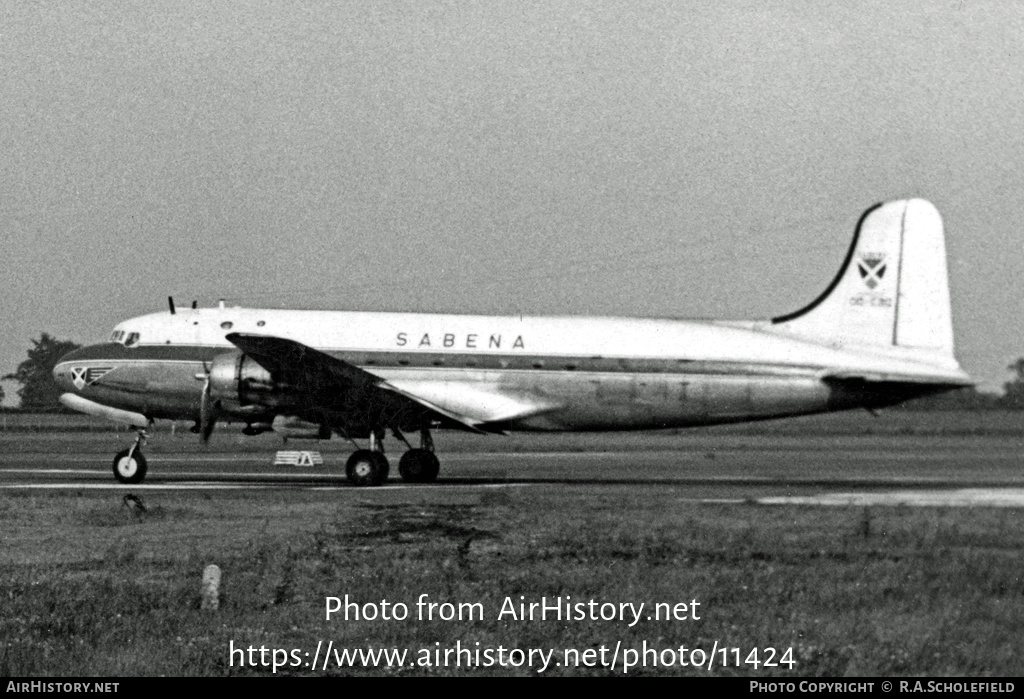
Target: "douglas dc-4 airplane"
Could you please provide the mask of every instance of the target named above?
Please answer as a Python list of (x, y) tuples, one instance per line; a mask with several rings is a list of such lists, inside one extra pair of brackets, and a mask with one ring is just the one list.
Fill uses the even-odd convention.
[[(408, 447), (398, 464), (406, 482), (433, 482), (439, 471), (430, 429), (453, 428), (474, 432), (638, 430), (728, 423), (864, 407), (870, 409), (972, 384), (955, 359), (942, 220), (930, 202), (913, 199), (878, 204), (864, 212), (838, 275), (819, 297), (802, 309), (764, 321), (724, 321), (566, 317), (518, 317), (252, 309), (223, 307), (174, 310), (119, 322), (107, 343), (84, 347), (64, 356), (54, 370), (66, 407), (133, 425), (140, 433), (132, 447), (115, 455), (112, 473), (122, 483), (141, 483), (147, 471), (142, 450), (146, 428), (156, 419), (193, 419), (203, 441), (208, 440), (218, 419), (245, 422), (244, 434), (306, 427), (322, 438), (368, 439), (368, 448), (356, 450), (347, 461), (346, 475), (354, 486), (383, 484), (390, 470), (382, 445), (387, 430)], [(419, 447), (410, 445), (404, 434), (419, 432)]]

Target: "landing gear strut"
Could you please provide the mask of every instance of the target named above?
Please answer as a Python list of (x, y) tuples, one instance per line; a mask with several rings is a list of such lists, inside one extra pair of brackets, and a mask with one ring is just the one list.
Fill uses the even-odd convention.
[(142, 482), (147, 472), (147, 463), (141, 449), (146, 440), (146, 430), (141, 428), (136, 430), (136, 440), (130, 448), (122, 451), (115, 455), (112, 466), (113, 475), (118, 482), (125, 484), (136, 484)]
[(380, 485), (386, 481), (389, 474), (390, 466), (383, 450), (383, 432), (371, 431), (369, 449), (359, 449), (352, 454), (346, 463), (346, 474), (349, 481), (352, 485), (362, 487)]

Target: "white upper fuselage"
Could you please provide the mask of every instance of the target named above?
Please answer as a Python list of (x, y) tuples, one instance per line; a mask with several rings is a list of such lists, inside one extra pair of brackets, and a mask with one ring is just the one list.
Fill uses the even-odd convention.
[(262, 334), (289, 339), (326, 352), (383, 352), (408, 354), (411, 359), (423, 354), (550, 357), (556, 369), (558, 359), (655, 359), (817, 369), (827, 371), (856, 371), (926, 377), (948, 374), (950, 378), (967, 379), (955, 364), (938, 357), (873, 346), (832, 347), (770, 331), (769, 323), (601, 317), (571, 317), (491, 316), (259, 309), (224, 307), (149, 314), (121, 322), (114, 330), (138, 334), (138, 345), (188, 345), (234, 349), (225, 336), (231, 332)]

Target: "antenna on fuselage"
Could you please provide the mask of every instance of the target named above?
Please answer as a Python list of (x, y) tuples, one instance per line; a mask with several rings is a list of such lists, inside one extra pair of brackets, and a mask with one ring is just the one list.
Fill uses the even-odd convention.
[(198, 308), (198, 302), (197, 300), (193, 300), (191, 308), (194, 310)]
[(174, 315), (176, 312), (174, 301), (172, 296), (168, 296), (168, 300), (170, 312), (171, 315)]

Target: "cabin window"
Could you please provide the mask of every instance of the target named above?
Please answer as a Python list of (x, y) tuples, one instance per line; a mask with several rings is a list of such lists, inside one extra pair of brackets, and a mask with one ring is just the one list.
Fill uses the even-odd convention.
[(233, 323), (230, 321), (225, 321), (220, 324), (220, 328), (227, 330), (231, 329), (233, 327)]
[(265, 326), (266, 322), (263, 320), (259, 320), (256, 325), (259, 327), (261, 327)]

